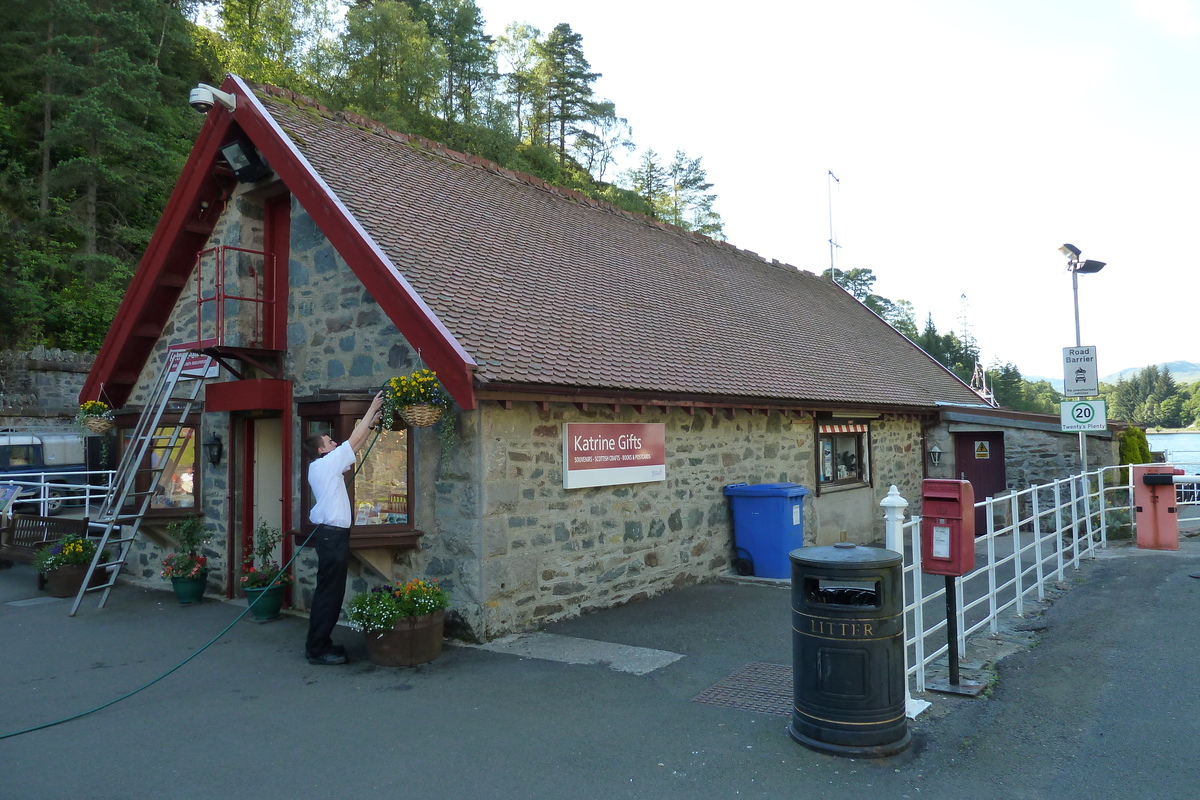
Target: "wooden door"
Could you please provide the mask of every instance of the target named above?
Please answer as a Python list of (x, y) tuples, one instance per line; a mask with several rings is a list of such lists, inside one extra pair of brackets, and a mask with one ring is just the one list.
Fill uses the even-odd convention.
[[(970, 481), (976, 502), (999, 495), (1007, 490), (1003, 433), (999, 432), (955, 433), (955, 464), (956, 478)], [(978, 508), (975, 515), (975, 527), (976, 535), (986, 534), (986, 509)]]

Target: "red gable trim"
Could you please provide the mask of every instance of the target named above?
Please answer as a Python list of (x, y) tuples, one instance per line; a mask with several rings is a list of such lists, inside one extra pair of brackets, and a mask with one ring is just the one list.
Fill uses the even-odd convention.
[(79, 397), (80, 401), (100, 398), (116, 407), (123, 407), (181, 295), (182, 285), (177, 276), (190, 276), (196, 254), (205, 244), (223, 207), (232, 179), (219, 179), (214, 172), (219, 149), (235, 119), (404, 337), (420, 351), (422, 360), (437, 372), (440, 380), (462, 409), (475, 409), (473, 374), (477, 365), (369, 236), (296, 148), (242, 80), (230, 74), (221, 89), (238, 97), (234, 115), (219, 106), (210, 111)]
[[(230, 75), (224, 90), (232, 83), (237, 88), (239, 124), (390, 319), (409, 342), (420, 351), (422, 360), (437, 372), (442, 383), (463, 409), (475, 409), (473, 374), (476, 363), (361, 226), (352, 214), (299, 151), (240, 78)], [(251, 106), (255, 113), (242, 117), (244, 106)]]

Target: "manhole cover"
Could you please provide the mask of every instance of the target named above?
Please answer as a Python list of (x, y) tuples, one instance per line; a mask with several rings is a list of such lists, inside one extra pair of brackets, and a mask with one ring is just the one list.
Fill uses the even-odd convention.
[(728, 677), (708, 688), (691, 700), (695, 702), (756, 712), (788, 716), (792, 713), (793, 687), (792, 666), (763, 663), (751, 663), (731, 673)]

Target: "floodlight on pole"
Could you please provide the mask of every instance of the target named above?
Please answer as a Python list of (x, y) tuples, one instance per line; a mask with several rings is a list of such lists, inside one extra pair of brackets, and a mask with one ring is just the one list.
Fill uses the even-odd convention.
[[(1090, 274), (1098, 272), (1105, 267), (1106, 262), (1091, 260), (1080, 260), (1081, 253), (1080, 249), (1070, 243), (1064, 243), (1058, 250), (1068, 259), (1068, 269), (1071, 273), (1074, 305), (1075, 337), (1075, 347), (1081, 347), (1080, 322), (1077, 275), (1081, 273)], [(1081, 474), (1086, 473), (1088, 460), (1087, 459), (1086, 433), (1080, 430), (1079, 434), (1080, 444)]]

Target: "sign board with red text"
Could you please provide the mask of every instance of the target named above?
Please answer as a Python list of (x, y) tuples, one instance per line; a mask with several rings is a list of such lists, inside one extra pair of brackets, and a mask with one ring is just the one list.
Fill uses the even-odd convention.
[(567, 489), (617, 485), (665, 480), (665, 425), (661, 423), (564, 423), (562, 427), (563, 435), (563, 486)]
[(180, 376), (180, 380), (199, 379), (205, 379), (218, 377), (220, 372), (220, 365), (211, 359), (211, 357), (194, 352), (188, 352), (192, 345), (186, 344), (182, 345), (171, 345), (168, 349), (174, 357), (183, 357), (185, 361)]

